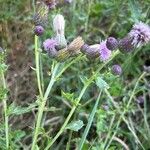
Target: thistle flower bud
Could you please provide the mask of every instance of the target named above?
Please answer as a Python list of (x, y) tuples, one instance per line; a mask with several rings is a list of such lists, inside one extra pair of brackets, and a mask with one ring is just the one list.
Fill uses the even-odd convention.
[(44, 28), (43, 27), (39, 25), (40, 26), (35, 26), (35, 27), (34, 31), (35, 35), (40, 36), (44, 33)]
[(100, 45), (98, 44), (96, 44), (89, 46), (86, 44), (84, 44), (81, 49), (81, 53), (82, 52), (86, 55), (87, 55), (88, 58), (95, 58), (99, 57), (99, 49)]
[(113, 37), (109, 37), (108, 39), (107, 37), (106, 45), (108, 49), (112, 51), (117, 49), (118, 47), (118, 43), (117, 39), (116, 39)]
[(128, 36), (124, 38), (119, 41), (119, 50), (124, 53), (129, 53), (133, 51), (134, 51), (135, 48), (133, 44), (132, 43), (132, 39)]
[(57, 36), (59, 34), (64, 35), (65, 23), (64, 17), (62, 15), (58, 14), (54, 17), (53, 22), (53, 28)]
[(121, 75), (122, 73), (122, 69), (120, 65), (113, 65), (112, 68), (112, 73), (115, 75)]
[(58, 45), (56, 41), (53, 39), (48, 39), (44, 41), (43, 44), (44, 50), (48, 53), (50, 57), (55, 58), (56, 57), (58, 52), (57, 53), (56, 46)]
[(100, 44), (99, 48), (100, 60), (104, 62), (108, 60), (111, 56), (111, 51), (107, 48), (106, 43), (106, 41), (102, 41)]

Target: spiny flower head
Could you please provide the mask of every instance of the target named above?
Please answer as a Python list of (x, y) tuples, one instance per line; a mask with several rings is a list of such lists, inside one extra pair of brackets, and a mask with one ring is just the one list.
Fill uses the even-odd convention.
[(35, 26), (34, 32), (37, 36), (41, 36), (44, 32), (44, 28), (42, 26), (38, 25), (39, 26)]
[(105, 61), (106, 61), (110, 58), (111, 54), (111, 51), (107, 48), (106, 43), (106, 41), (102, 41), (99, 46), (99, 48), (100, 60), (104, 62)]
[(125, 37), (119, 41), (119, 45), (118, 46), (120, 51), (124, 53), (128, 53), (132, 52), (135, 48), (135, 47), (132, 43), (132, 38), (128, 36)]
[(121, 75), (122, 71), (122, 69), (120, 65), (116, 64), (117, 65), (113, 65), (112, 68), (112, 73), (115, 75)]
[(150, 26), (147, 25), (141, 22), (138, 23), (137, 22), (134, 26), (133, 24), (133, 27), (129, 33), (129, 35), (132, 39), (132, 43), (135, 47), (139, 47), (143, 45), (148, 43), (149, 41), (150, 43)]
[(57, 54), (56, 46), (58, 45), (57, 41), (53, 39), (48, 39), (44, 41), (43, 44), (44, 49), (51, 57), (55, 57)]
[(118, 47), (118, 40), (113, 37), (108, 37), (106, 43), (107, 48), (110, 50), (112, 50), (112, 51), (117, 49)]

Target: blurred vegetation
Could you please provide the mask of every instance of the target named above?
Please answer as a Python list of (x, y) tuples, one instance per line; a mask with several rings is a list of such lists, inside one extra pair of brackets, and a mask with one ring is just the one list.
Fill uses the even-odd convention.
[[(30, 66), (34, 66), (33, 47), (33, 31), (32, 17), (34, 13), (34, 0), (0, 0), (0, 46), (7, 50), (7, 65), (8, 63), (7, 79), (9, 91), (9, 99), (8, 103), (11, 104), (9, 108), (10, 118), (10, 136), (12, 141), (11, 146), (11, 150), (22, 149), (30, 149), (31, 143), (33, 125), (37, 109), (35, 101), (37, 92), (35, 74)], [(98, 43), (109, 36), (113, 36), (119, 39), (125, 36), (129, 31), (134, 23), (138, 21), (142, 21), (150, 25), (150, 0), (73, 0), (72, 4), (62, 4), (54, 10), (50, 10), (49, 17), (49, 22), (44, 35), (40, 41), (53, 36), (52, 27), (52, 17), (57, 13), (64, 15), (66, 22), (66, 30), (65, 32), (67, 40), (70, 41), (79, 35), (82, 36), (86, 43), (91, 44)], [(149, 140), (150, 136), (150, 89), (148, 86), (150, 83), (149, 73), (138, 85), (132, 102), (125, 115), (126, 122), (122, 120), (118, 127), (117, 125), (120, 115), (110, 102), (108, 97), (104, 94), (102, 95), (96, 116), (86, 140), (83, 150), (102, 150), (109, 145), (108, 150), (123, 149), (124, 143), (132, 150), (150, 149), (150, 144)], [(98, 60), (94, 61), (86, 60), (88, 61), (81, 61), (77, 64), (72, 65), (63, 75), (61, 79), (55, 85), (52, 90), (47, 106), (48, 111), (44, 114), (43, 123), (44, 128), (41, 128), (40, 138), (43, 138), (40, 142), (41, 148), (45, 146), (58, 131), (69, 112), (71, 107), (70, 103), (62, 93), (74, 93), (75, 97), (80, 93), (83, 84), (81, 78), (90, 77), (100, 64)], [(150, 65), (150, 45), (146, 45), (142, 49), (138, 49), (131, 54), (120, 54), (112, 63), (107, 66), (107, 72), (102, 71), (101, 75), (111, 88), (108, 90), (123, 111), (135, 86), (136, 81), (143, 72), (143, 65)], [(61, 150), (65, 149), (69, 139), (71, 136), (70, 149), (75, 149), (79, 142), (87, 122), (88, 117), (92, 110), (96, 99), (100, 90), (93, 84), (85, 93), (80, 104), (73, 117), (72, 120), (83, 120), (84, 126), (77, 132), (68, 129), (63, 134), (56, 142), (52, 149)], [(52, 60), (46, 54), (42, 54), (44, 80), (44, 84), (48, 85), (49, 76)], [(119, 78), (113, 75), (109, 72), (111, 65), (116, 63), (122, 64), (123, 70), (123, 75)], [(0, 123), (0, 149), (5, 150), (4, 128), (4, 124)], [(143, 95), (145, 99), (144, 106), (141, 106), (136, 103), (136, 99), (139, 95)], [(114, 133), (115, 133), (111, 143), (109, 142)], [(108, 106), (108, 110), (104, 109)], [(23, 109), (24, 107), (29, 109)], [(2, 114), (0, 119), (2, 120)]]

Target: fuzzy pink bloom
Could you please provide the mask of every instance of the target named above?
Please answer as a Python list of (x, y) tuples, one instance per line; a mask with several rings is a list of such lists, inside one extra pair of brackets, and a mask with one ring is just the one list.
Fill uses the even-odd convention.
[(100, 44), (99, 50), (100, 56), (100, 60), (104, 62), (105, 61), (106, 61), (110, 58), (111, 54), (111, 51), (107, 48), (106, 43), (106, 41), (102, 41)]
[(129, 33), (129, 38), (130, 36), (132, 40), (132, 44), (136, 47), (139, 47), (143, 45), (148, 43), (149, 41), (150, 43), (150, 26), (147, 25), (141, 22), (137, 23), (133, 26), (133, 27), (131, 31)]

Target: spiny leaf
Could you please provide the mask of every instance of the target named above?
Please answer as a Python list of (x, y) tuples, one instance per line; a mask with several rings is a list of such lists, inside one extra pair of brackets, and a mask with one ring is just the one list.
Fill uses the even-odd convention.
[(7, 114), (10, 115), (14, 114), (15, 115), (19, 115), (24, 114), (29, 112), (38, 105), (35, 103), (31, 104), (30, 106), (26, 107), (16, 106), (14, 103), (9, 106)]

